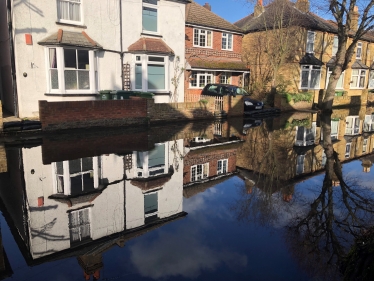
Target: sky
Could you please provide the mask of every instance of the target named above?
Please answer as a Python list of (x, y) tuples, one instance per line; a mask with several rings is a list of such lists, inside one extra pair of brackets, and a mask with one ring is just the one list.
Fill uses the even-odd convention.
[(218, 15), (231, 23), (233, 23), (245, 17), (253, 12), (253, 4), (248, 3), (246, 0), (195, 0), (195, 2), (201, 5), (208, 3), (212, 6), (212, 12)]

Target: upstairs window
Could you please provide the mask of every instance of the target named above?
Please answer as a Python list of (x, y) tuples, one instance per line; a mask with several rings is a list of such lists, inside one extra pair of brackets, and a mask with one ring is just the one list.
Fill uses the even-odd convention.
[(58, 20), (61, 22), (65, 22), (70, 23), (68, 22), (76, 23), (80, 23), (82, 18), (81, 13), (81, 4), (82, 0), (57, 0), (57, 2)]
[(351, 85), (350, 86), (351, 89), (358, 88), (363, 88), (365, 87), (366, 71), (367, 70), (361, 69), (352, 69)]
[(336, 55), (338, 48), (338, 36), (334, 36), (332, 50), (332, 56), (336, 56)]
[(68, 215), (69, 221), (70, 243), (73, 244), (78, 243), (80, 242), (91, 238), (90, 215), (90, 209), (88, 208), (84, 208), (86, 209), (82, 209), (75, 211), (71, 211)]
[(302, 65), (301, 68), (301, 84), (300, 88), (303, 89), (319, 89), (320, 87), (321, 66), (310, 65)]
[(200, 29), (194, 29), (194, 46), (197, 47), (201, 47), (212, 48), (212, 31)]
[(315, 32), (311, 31), (308, 31), (307, 34), (306, 51), (306, 53), (313, 53), (314, 51)]
[(222, 33), (222, 50), (232, 50), (232, 46), (233, 46), (232, 42), (233, 38), (232, 34), (226, 33)]
[(360, 60), (362, 56), (362, 43), (360, 42), (357, 43), (356, 52), (356, 59)]
[(143, 32), (144, 31), (145, 31), (157, 33), (158, 31), (158, 21), (157, 4), (158, 0), (143, 0), (142, 19)]

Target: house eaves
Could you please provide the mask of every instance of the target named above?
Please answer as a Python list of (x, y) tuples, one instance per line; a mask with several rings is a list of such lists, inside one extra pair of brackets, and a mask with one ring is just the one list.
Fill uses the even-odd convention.
[(68, 46), (72, 46), (88, 48), (93, 49), (102, 49), (102, 46), (95, 41), (87, 35), (84, 31), (80, 32), (76, 32), (66, 31), (59, 29), (58, 32), (54, 33), (38, 42), (39, 45), (49, 45)]

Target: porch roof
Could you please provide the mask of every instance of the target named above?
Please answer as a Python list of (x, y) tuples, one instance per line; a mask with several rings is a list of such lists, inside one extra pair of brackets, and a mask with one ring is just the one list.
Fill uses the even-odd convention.
[(128, 50), (129, 52), (150, 53), (156, 53), (174, 55), (174, 51), (162, 40), (161, 39), (149, 38), (140, 38), (140, 39), (131, 45), (129, 46)]
[(102, 46), (95, 41), (87, 35), (84, 31), (80, 32), (76, 32), (66, 31), (59, 29), (57, 32), (45, 38), (38, 42), (39, 45), (65, 45), (81, 47), (90, 48), (98, 48), (102, 49)]

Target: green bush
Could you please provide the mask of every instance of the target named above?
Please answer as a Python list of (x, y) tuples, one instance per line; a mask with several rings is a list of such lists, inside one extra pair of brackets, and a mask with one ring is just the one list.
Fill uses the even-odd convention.
[(295, 103), (303, 101), (310, 102), (312, 101), (313, 95), (312, 93), (284, 93), (283, 96), (283, 98), (284, 96), (289, 104), (292, 100)]

